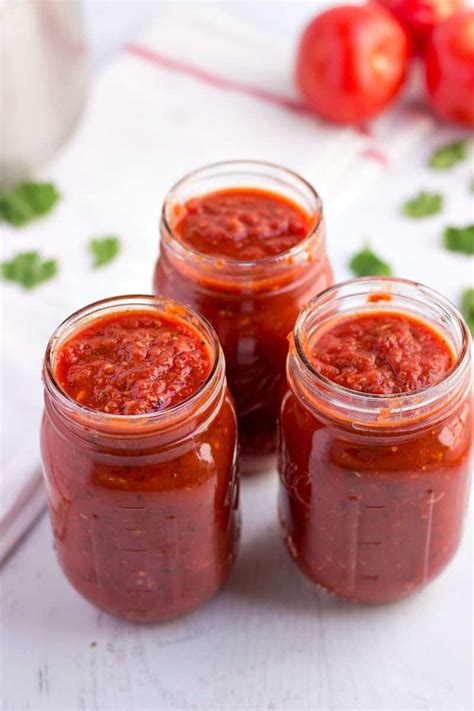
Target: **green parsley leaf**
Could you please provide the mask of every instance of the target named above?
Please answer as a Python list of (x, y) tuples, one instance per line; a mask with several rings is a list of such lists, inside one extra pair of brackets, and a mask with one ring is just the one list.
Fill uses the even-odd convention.
[(470, 329), (472, 334), (474, 335), (474, 288), (470, 288), (463, 291), (461, 298), (461, 303), (460, 305), (461, 311)]
[(443, 196), (439, 193), (431, 193), (422, 191), (418, 195), (404, 203), (402, 207), (402, 211), (406, 216), (417, 219), (427, 217), (441, 212), (443, 207)]
[(381, 259), (367, 246), (353, 256), (348, 265), (356, 277), (369, 276), (390, 276), (392, 272), (390, 265)]
[(16, 282), (26, 289), (32, 288), (56, 275), (58, 268), (56, 260), (50, 259), (43, 261), (39, 253), (35, 251), (19, 253), (11, 260), (3, 262), (0, 266), (1, 272), (1, 277), (5, 280)]
[(474, 255), (474, 224), (463, 227), (446, 227), (443, 234), (444, 241), (444, 245), (449, 251), (460, 252), (469, 255)]
[(11, 190), (0, 190), (0, 219), (16, 227), (20, 227), (25, 225), (33, 220), (45, 215), (50, 212), (59, 199), (60, 194), (52, 183), (23, 182)]
[(114, 236), (104, 236), (106, 237), (92, 239), (89, 244), (90, 251), (94, 257), (94, 268), (101, 267), (113, 260), (118, 254), (120, 250), (120, 242), (118, 238)]
[(458, 140), (441, 146), (433, 152), (429, 162), (429, 166), (437, 170), (445, 171), (450, 169), (457, 163), (467, 159), (468, 155), (468, 140)]

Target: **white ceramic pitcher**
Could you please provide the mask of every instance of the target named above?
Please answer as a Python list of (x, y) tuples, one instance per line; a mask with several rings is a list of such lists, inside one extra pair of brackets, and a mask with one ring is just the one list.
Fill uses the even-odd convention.
[(80, 3), (76, 0), (0, 0), (0, 184), (10, 183), (30, 175), (34, 169), (46, 162), (64, 142), (74, 129), (85, 101), (86, 77), (86, 52)]

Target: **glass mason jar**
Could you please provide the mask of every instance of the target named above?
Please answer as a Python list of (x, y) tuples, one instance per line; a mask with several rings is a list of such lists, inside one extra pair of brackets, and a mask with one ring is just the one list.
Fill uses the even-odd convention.
[[(176, 184), (168, 194), (164, 202), (160, 227), (161, 247), (154, 278), (154, 291), (190, 304), (207, 317), (216, 330), (225, 353), (228, 382), (236, 403), (241, 453), (241, 471), (252, 472), (268, 469), (275, 462), (277, 443), (277, 420), (282, 397), (285, 390), (285, 365), (288, 347), (287, 339), (302, 305), (332, 283), (332, 275), (326, 254), (325, 231), (321, 200), (311, 185), (298, 175), (282, 167), (257, 161), (231, 161), (211, 165), (191, 173)], [(247, 261), (213, 256), (198, 252), (182, 243), (174, 232), (173, 223), (177, 207), (193, 197), (228, 188), (252, 188), (270, 191), (290, 199), (314, 218), (309, 233), (300, 243), (285, 252), (253, 261)]]
[[(69, 581), (90, 602), (109, 613), (134, 621), (161, 621), (177, 616), (202, 603), (216, 592), (228, 576), (236, 555), (239, 532), (236, 418), (233, 403), (226, 386), (224, 358), (215, 333), (208, 322), (192, 310), (168, 300), (150, 296), (123, 296), (97, 302), (73, 314), (55, 331), (47, 347), (44, 364), (45, 406), (41, 435), (42, 454), (51, 520), (58, 559)], [(192, 324), (209, 346), (213, 364), (208, 379), (195, 393), (181, 403), (158, 412), (128, 416), (95, 411), (79, 404), (61, 390), (55, 376), (55, 357), (64, 340), (99, 317), (119, 312), (133, 313), (134, 310), (159, 312)]]
[[(346, 282), (328, 289), (301, 311), (295, 326), (287, 364), (288, 391), (282, 404), (281, 420), (279, 513), (284, 538), (291, 555), (305, 574), (324, 589), (356, 602), (375, 603), (394, 601), (426, 585), (445, 568), (459, 546), (469, 486), (472, 439), (472, 418), (470, 390), (470, 337), (462, 317), (449, 301), (429, 288), (401, 279), (368, 278)], [(348, 390), (321, 375), (309, 364), (308, 347), (320, 327), (336, 317), (377, 311), (403, 313), (419, 318), (440, 333), (452, 347), (456, 362), (442, 381), (409, 394), (373, 395)]]

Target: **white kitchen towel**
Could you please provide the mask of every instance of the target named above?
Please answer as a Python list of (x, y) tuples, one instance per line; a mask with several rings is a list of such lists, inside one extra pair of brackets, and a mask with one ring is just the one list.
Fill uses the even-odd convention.
[[(198, 166), (218, 160), (244, 158), (268, 160), (296, 169), (313, 182), (325, 201), (328, 223), (343, 206), (353, 204), (391, 164), (412, 148), (435, 125), (428, 115), (401, 107), (374, 123), (369, 131), (338, 128), (322, 123), (304, 109), (292, 83), (293, 46), (283, 41), (265, 37), (216, 10), (189, 9), (189, 5), (160, 15), (146, 34), (130, 44), (94, 79), (85, 115), (73, 140), (40, 177), (54, 181), (63, 196), (53, 214), (23, 229), (2, 228), (2, 259), (7, 259), (19, 251), (39, 250), (43, 256), (59, 259), (59, 276), (30, 292), (8, 283), (2, 283), (2, 439), (0, 496), (0, 557), (4, 557), (29, 527), (43, 505), (38, 482), (40, 463), (38, 436), (42, 407), (41, 363), (48, 337), (62, 319), (84, 304), (110, 295), (150, 292), (153, 268), (158, 249), (158, 218), (163, 197), (176, 179)], [(119, 234), (123, 252), (113, 264), (93, 271), (86, 243), (94, 236)]]

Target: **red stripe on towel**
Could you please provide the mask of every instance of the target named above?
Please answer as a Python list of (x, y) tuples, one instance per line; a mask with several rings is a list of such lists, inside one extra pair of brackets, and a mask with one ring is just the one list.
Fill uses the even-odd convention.
[(374, 148), (369, 147), (369, 148), (364, 149), (361, 153), (363, 157), (369, 159), (373, 160), (386, 167), (389, 165), (389, 159), (385, 154), (378, 150)]
[(177, 59), (143, 46), (131, 43), (125, 46), (125, 51), (137, 57), (177, 72), (188, 75), (217, 88), (239, 92), (298, 113), (311, 113), (303, 102), (271, 92), (263, 88), (221, 76), (213, 73), (194, 64)]

